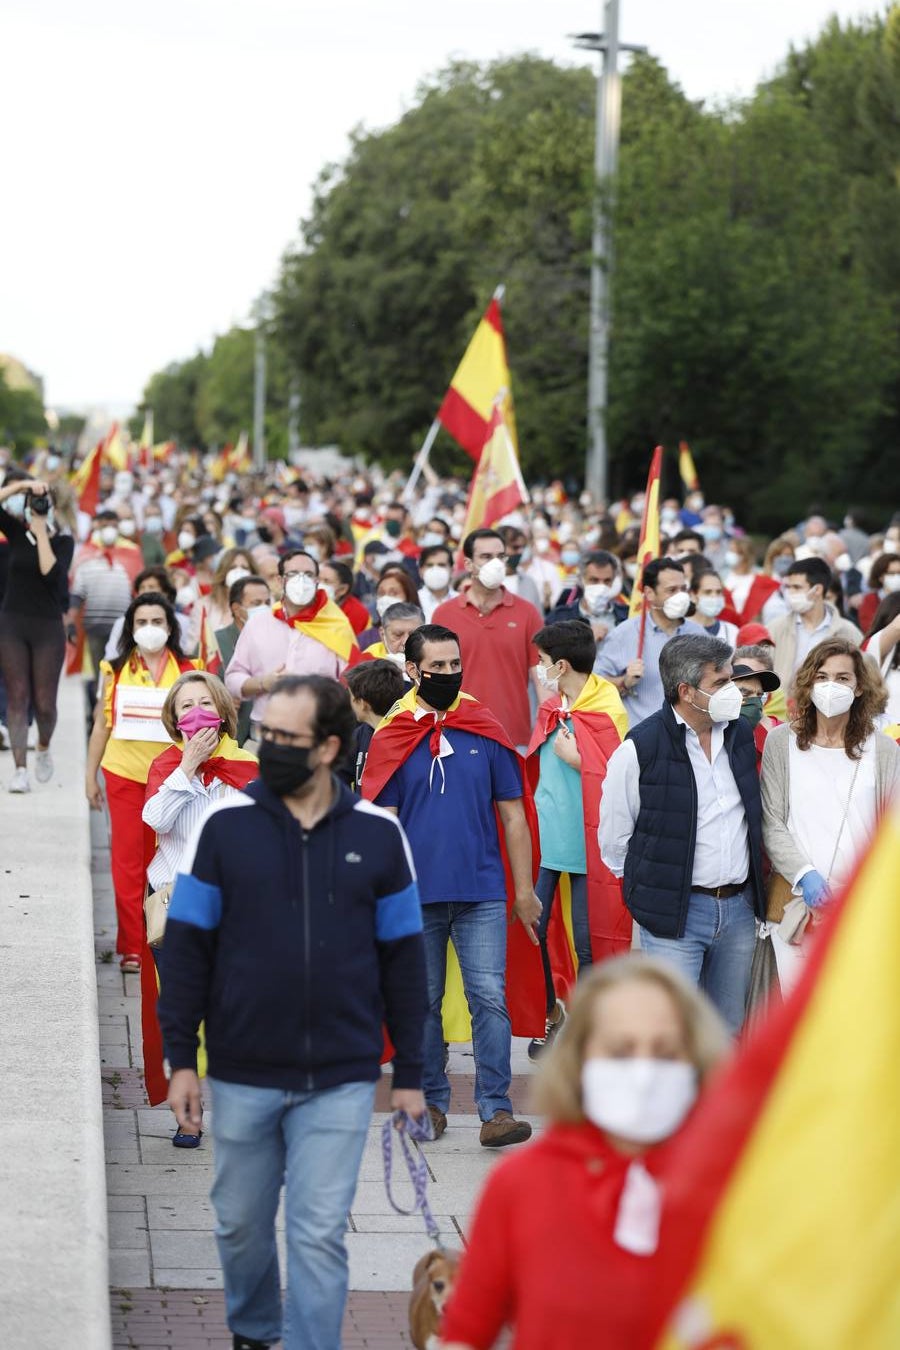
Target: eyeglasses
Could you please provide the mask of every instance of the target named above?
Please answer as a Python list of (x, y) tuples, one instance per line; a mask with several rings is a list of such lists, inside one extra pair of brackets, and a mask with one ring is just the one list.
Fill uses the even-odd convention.
[(318, 743), (315, 737), (311, 737), (306, 733), (293, 733), (282, 729), (269, 727), (261, 723), (259, 731), (261, 741), (278, 745), (293, 746), (301, 746), (305, 743), (308, 748), (312, 748)]

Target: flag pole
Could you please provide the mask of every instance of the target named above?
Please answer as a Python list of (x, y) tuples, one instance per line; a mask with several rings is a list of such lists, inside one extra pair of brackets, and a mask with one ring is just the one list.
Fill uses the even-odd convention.
[(411, 501), (413, 491), (427, 463), (431, 450), (441, 425), (439, 420), (435, 418), (431, 425), (414, 463), (413, 468), (402, 493), (402, 499), (407, 502)]

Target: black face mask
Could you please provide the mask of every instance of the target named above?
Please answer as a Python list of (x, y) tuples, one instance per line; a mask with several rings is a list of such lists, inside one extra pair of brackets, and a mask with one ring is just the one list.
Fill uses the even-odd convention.
[(428, 705), (438, 711), (446, 711), (459, 695), (462, 683), (462, 672), (450, 673), (433, 673), (420, 671), (419, 693)]
[(273, 539), (273, 535), (271, 529), (267, 526), (261, 525), (257, 527), (257, 535), (261, 542), (266, 543), (271, 543)]
[(312, 746), (282, 746), (270, 741), (262, 741), (259, 751), (259, 761), (260, 777), (275, 795), (281, 797), (292, 794), (307, 784), (315, 771), (315, 766), (310, 766), (309, 757)]
[(514, 553), (509, 553), (507, 556), (507, 567), (508, 571), (513, 572), (519, 567), (522, 559), (522, 551)]

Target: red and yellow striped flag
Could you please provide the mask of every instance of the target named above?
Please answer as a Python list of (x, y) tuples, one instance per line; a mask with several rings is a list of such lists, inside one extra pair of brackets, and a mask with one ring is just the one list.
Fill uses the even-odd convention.
[(679, 473), (686, 492), (692, 492), (698, 490), (700, 486), (699, 480), (690, 449), (687, 441), (681, 441), (679, 445)]
[(79, 511), (92, 516), (96, 513), (99, 500), (103, 450), (104, 442), (100, 441), (83, 460), (71, 477), (71, 485), (77, 497)]
[(221, 655), (206, 605), (202, 603), (201, 606), (198, 651), (199, 668), (211, 674), (220, 676), (222, 672), (222, 662)]
[(659, 500), (663, 447), (658, 445), (654, 451), (648, 476), (637, 557), (638, 569), (631, 595), (629, 609), (629, 617), (634, 617), (641, 611), (643, 600), (643, 571), (646, 563), (660, 556), (660, 507)]
[(503, 407), (499, 401), (494, 408), (489, 427), (489, 436), (481, 452), (470, 487), (463, 538), (474, 529), (490, 527), (517, 506), (529, 500), (512, 437), (505, 420)]
[(660, 1350), (886, 1350), (900, 1346), (900, 997), (896, 975), (900, 958), (900, 803), (886, 814), (871, 846), (814, 943), (803, 976), (791, 996), (753, 1033), (706, 1097), (673, 1152), (667, 1177), (651, 1340)]
[(496, 295), (491, 301), (468, 346), (437, 414), (437, 419), (473, 459), (477, 460), (490, 435), (493, 412), (498, 399), (502, 402), (503, 418), (514, 449), (518, 453), (518, 446), (511, 390), (510, 374), (499, 301)]

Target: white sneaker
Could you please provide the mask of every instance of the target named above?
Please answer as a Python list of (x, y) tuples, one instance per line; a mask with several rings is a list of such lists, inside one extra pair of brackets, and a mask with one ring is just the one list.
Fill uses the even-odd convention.
[(38, 783), (46, 783), (53, 777), (54, 767), (52, 756), (49, 747), (45, 750), (37, 749), (35, 754), (34, 769), (36, 779)]
[(30, 791), (31, 787), (27, 769), (23, 768), (17, 768), (9, 782), (8, 787), (8, 792), (22, 794)]

